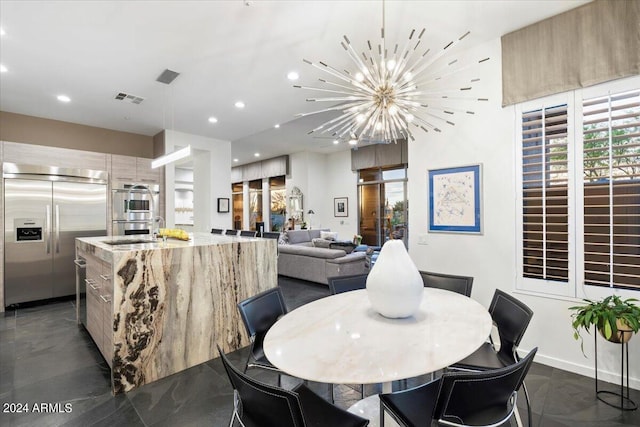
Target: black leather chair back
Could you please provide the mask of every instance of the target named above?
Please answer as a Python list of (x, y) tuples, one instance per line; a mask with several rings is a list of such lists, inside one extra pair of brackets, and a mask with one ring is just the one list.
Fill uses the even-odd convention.
[(520, 361), (501, 369), (478, 372), (446, 372), (441, 378), (441, 382), (433, 418), (446, 421), (460, 425), (472, 425), (476, 426), (499, 425), (511, 417), (514, 401), (510, 403), (510, 399), (521, 386), (537, 351), (537, 346), (525, 357)]
[(514, 351), (519, 344), (528, 326), (533, 315), (533, 311), (522, 302), (510, 295), (498, 289), (497, 288), (489, 308), (489, 312), (497, 327), (500, 338), (500, 349), (497, 356), (505, 363), (513, 363), (515, 360), (514, 355)]
[(257, 231), (247, 230), (241, 230), (239, 235), (242, 237), (256, 237), (257, 235)]
[(233, 229), (228, 229), (225, 231), (225, 235), (228, 235), (237, 236), (239, 230)]
[(260, 353), (262, 350), (262, 345), (264, 337), (271, 326), (277, 321), (279, 317), (287, 313), (287, 311), (282, 293), (280, 287), (275, 287), (244, 300), (238, 303), (238, 308), (245, 326), (249, 335), (254, 337), (253, 347), (254, 353)]
[(222, 229), (212, 228), (211, 231), (212, 234), (222, 234), (223, 232), (223, 230)]
[(294, 392), (260, 382), (242, 373), (234, 366), (230, 362), (218, 345), (218, 349), (223, 364), (234, 390), (238, 393), (242, 408), (234, 408), (243, 423), (248, 427), (301, 427), (305, 426), (298, 394)]
[(471, 295), (473, 281), (473, 277), (452, 275), (422, 271), (420, 271), (423, 281), (425, 287), (435, 288), (447, 290), (461, 294), (470, 297)]
[(341, 276), (337, 276), (328, 278), (328, 283), (331, 294), (333, 295), (349, 291), (357, 290), (366, 288), (366, 281), (369, 274), (357, 274), (359, 275)]

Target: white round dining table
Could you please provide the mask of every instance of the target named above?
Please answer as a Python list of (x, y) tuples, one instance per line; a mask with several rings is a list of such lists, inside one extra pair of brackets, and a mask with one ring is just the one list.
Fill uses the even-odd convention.
[(351, 291), (323, 298), (304, 305), (285, 315), (272, 326), (265, 337), (264, 350), (267, 357), (272, 364), (288, 374), (306, 380), (335, 384), (363, 384), (382, 383), (384, 392), (391, 392), (391, 382), (433, 372), (446, 367), (468, 356), (481, 346), (491, 332), (492, 321), (487, 309), (471, 298), (449, 291), (425, 287), (419, 309), (412, 317), (401, 319), (385, 318), (372, 309), (366, 290)]

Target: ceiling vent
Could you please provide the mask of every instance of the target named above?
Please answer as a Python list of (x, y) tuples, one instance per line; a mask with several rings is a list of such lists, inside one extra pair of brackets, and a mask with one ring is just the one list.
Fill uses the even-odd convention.
[(180, 73), (167, 69), (165, 69), (159, 76), (156, 80), (161, 83), (170, 84), (178, 77)]
[(122, 92), (118, 92), (120, 93), (117, 93), (114, 99), (116, 100), (125, 101), (134, 104), (141, 104), (144, 100), (144, 98), (135, 95), (129, 94)]

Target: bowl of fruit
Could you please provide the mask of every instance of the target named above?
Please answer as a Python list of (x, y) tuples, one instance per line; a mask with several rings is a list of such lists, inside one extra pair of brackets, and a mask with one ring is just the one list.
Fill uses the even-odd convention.
[(159, 237), (176, 239), (186, 241), (190, 240), (189, 234), (185, 230), (172, 228), (160, 228), (158, 235)]

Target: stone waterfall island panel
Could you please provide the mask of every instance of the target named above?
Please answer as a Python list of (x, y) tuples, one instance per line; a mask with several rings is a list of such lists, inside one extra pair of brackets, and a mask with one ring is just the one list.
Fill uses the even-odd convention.
[(217, 357), (216, 343), (220, 345), (226, 353), (250, 344), (237, 308), (237, 303), (264, 290), (277, 286), (276, 242), (272, 239), (248, 238), (195, 233), (189, 242), (173, 241), (110, 246), (103, 243), (106, 238), (88, 238), (79, 240), (96, 245), (95, 255), (103, 254), (105, 261), (111, 254), (113, 265), (114, 288), (113, 303), (113, 355), (112, 376), (114, 394), (124, 392)]

